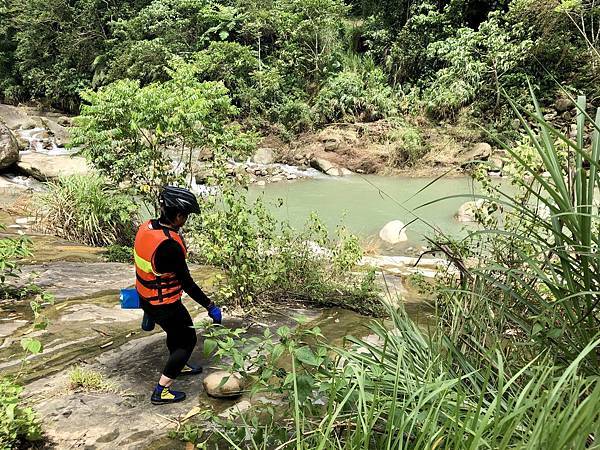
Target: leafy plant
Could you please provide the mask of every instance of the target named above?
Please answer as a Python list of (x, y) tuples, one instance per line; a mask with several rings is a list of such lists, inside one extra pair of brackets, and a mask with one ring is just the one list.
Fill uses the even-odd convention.
[(188, 229), (190, 246), (202, 261), (224, 269), (220, 293), (223, 298), (238, 305), (247, 306), (268, 300), (288, 298), (321, 304), (336, 304), (363, 311), (378, 311), (379, 305), (373, 284), (374, 276), (371, 272), (350, 273), (363, 254), (356, 237), (348, 233), (343, 227), (339, 227), (337, 239), (330, 239), (327, 231), (316, 216), (312, 216), (303, 230), (297, 232), (284, 222), (279, 222), (266, 208), (261, 198), (250, 204), (246, 196), (246, 191), (227, 178), (221, 165), (217, 163), (214, 172), (219, 189), (215, 194), (204, 198), (203, 212)]
[(4, 449), (15, 449), (25, 447), (29, 441), (36, 441), (41, 439), (41, 428), (33, 411), (30, 407), (23, 407), (20, 397), (23, 388), (14, 383), (11, 379), (4, 377), (0, 379), (0, 447)]
[(90, 104), (82, 106), (82, 114), (75, 120), (74, 145), (79, 145), (95, 167), (114, 184), (128, 182), (128, 193), (144, 200), (149, 211), (158, 211), (156, 202), (158, 191), (166, 184), (190, 184), (194, 161), (194, 151), (208, 145), (217, 151), (248, 152), (253, 146), (253, 139), (248, 140), (239, 132), (239, 128), (225, 124), (237, 111), (231, 102), (224, 84), (215, 82), (200, 82), (195, 79), (197, 68), (191, 64), (175, 63), (175, 69), (169, 70), (170, 80), (141, 87), (138, 82), (129, 80), (118, 81), (101, 89), (97, 92), (87, 91), (82, 96)]
[(113, 392), (117, 389), (112, 383), (108, 382), (102, 374), (96, 371), (79, 366), (75, 366), (69, 373), (69, 387), (74, 390), (77, 389), (86, 391), (105, 392)]
[(322, 122), (339, 121), (361, 121), (366, 122), (384, 118), (397, 113), (394, 91), (386, 84), (385, 76), (381, 70), (373, 65), (372, 61), (363, 59), (352, 68), (344, 70), (327, 79), (317, 95), (314, 106), (316, 113)]
[[(31, 255), (30, 249), (31, 247), (31, 241), (26, 237), (21, 236), (14, 238), (4, 237), (0, 238), (0, 297), (3, 296), (7, 287), (5, 283), (8, 278), (17, 277), (19, 270), (18, 264), (21, 259)], [(4, 225), (0, 224), (0, 230), (4, 229)]]

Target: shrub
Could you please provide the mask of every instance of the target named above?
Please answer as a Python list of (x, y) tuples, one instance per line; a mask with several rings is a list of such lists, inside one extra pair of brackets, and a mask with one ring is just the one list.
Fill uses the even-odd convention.
[[(227, 370), (245, 375), (251, 392), (264, 391), (280, 400), (276, 412), (270, 404), (253, 403), (253, 408), (229, 420), (216, 417), (210, 418), (215, 427), (202, 426), (204, 443), (224, 440), (233, 448), (278, 448), (346, 450), (361, 448), (439, 448), (468, 449), (483, 447), (496, 448), (536, 448), (540, 449), (587, 448), (598, 431), (600, 416), (600, 382), (597, 377), (585, 378), (578, 363), (597, 350), (600, 340), (592, 341), (572, 363), (564, 367), (555, 367), (550, 356), (534, 356), (521, 366), (503, 355), (500, 341), (494, 342), (486, 351), (464, 353), (439, 322), (431, 322), (426, 334), (401, 311), (388, 308), (388, 320), (366, 324), (370, 333), (368, 340), (349, 336), (344, 347), (327, 343), (318, 327), (300, 326), (294, 329), (282, 326), (273, 333), (267, 329), (261, 337), (243, 338), (244, 330), (229, 330), (218, 327), (208, 332), (205, 349), (217, 359), (225, 358)], [(199, 427), (191, 424), (180, 435), (185, 439), (197, 443)], [(462, 337), (477, 347), (477, 342), (470, 339), (467, 332), (456, 329)]]
[(131, 246), (115, 244), (111, 244), (113, 245), (108, 246), (104, 255), (107, 261), (114, 262), (133, 263), (133, 250)]
[(0, 448), (4, 449), (25, 448), (29, 441), (35, 441), (41, 439), (41, 429), (39, 424), (32, 409), (28, 407), (23, 407), (20, 400), (20, 395), (23, 389), (8, 378), (0, 378)]
[(413, 165), (418, 162), (420, 158), (429, 151), (418, 128), (408, 125), (399, 125), (390, 131), (387, 136), (389, 142), (390, 152), (389, 157), (390, 165), (397, 167), (401, 167)]
[(117, 244), (131, 244), (136, 230), (136, 221), (138, 206), (131, 201), (129, 197), (108, 186), (104, 178), (94, 174), (62, 177), (55, 181), (49, 183), (49, 191), (38, 195), (40, 207), (38, 213), (41, 217), (41, 227), (45, 230), (65, 238), (91, 245), (98, 246)]
[(337, 121), (361, 121), (366, 122), (381, 119), (397, 113), (397, 101), (394, 93), (387, 83), (384, 73), (370, 61), (365, 60), (363, 69), (356, 68), (346, 69), (328, 78), (315, 98), (315, 104), (314, 108), (317, 116), (322, 123)]
[(237, 112), (231, 101), (226, 88), (219, 82), (200, 82), (196, 79), (197, 69), (194, 65), (175, 61), (173, 70), (169, 70), (170, 80), (141, 87), (138, 81), (124, 80), (118, 81), (95, 92), (87, 91), (82, 94), (84, 100), (90, 104), (82, 106), (81, 114), (75, 121), (73, 144), (81, 146), (83, 152), (96, 168), (114, 184), (129, 182), (127, 192), (144, 201), (148, 210), (158, 211), (157, 198), (160, 188), (167, 184), (189, 184), (194, 158), (194, 151), (205, 146), (217, 151), (225, 151), (229, 154), (250, 152), (255, 146), (253, 135), (240, 133), (238, 127), (225, 125)]

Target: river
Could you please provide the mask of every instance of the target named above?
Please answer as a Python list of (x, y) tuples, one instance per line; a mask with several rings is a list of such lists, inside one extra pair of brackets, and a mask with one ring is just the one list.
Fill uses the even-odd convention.
[[(263, 187), (254, 185), (250, 186), (250, 199), (253, 200), (261, 196), (270, 204), (270, 208), (279, 219), (285, 219), (294, 227), (301, 227), (312, 211), (317, 212), (323, 222), (332, 232), (341, 220), (350, 231), (365, 239), (376, 237), (382, 227), (391, 220), (400, 220), (406, 224), (417, 218), (405, 228), (409, 240), (402, 246), (406, 247), (424, 244), (424, 236), (433, 234), (433, 227), (437, 227), (443, 232), (453, 236), (460, 235), (466, 224), (458, 222), (455, 216), (460, 206), (471, 199), (479, 190), (472, 180), (466, 177), (441, 179), (434, 182), (434, 178), (422, 178), (367, 176), (355, 175), (341, 178), (325, 177), (281, 183), (269, 184)], [(465, 195), (465, 198), (454, 198), (441, 201), (419, 208), (419, 206), (452, 195)], [(277, 199), (283, 199), (283, 207), (276, 207)]]

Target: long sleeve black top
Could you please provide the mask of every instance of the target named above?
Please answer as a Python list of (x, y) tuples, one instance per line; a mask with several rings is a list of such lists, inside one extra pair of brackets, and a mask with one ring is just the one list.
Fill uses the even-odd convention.
[[(181, 284), (184, 291), (195, 301), (207, 309), (212, 302), (194, 281), (191, 276), (187, 264), (184, 253), (179, 243), (172, 239), (168, 239), (161, 243), (158, 247), (155, 254), (154, 261), (157, 272), (162, 273), (174, 273)], [(152, 228), (165, 227), (159, 224), (157, 220), (152, 220)], [(177, 232), (171, 230), (172, 234)]]

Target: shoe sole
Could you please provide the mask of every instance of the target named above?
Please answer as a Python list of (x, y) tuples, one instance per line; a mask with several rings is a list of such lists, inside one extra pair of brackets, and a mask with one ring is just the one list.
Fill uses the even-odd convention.
[(161, 401), (151, 400), (151, 403), (154, 405), (160, 405), (174, 403), (180, 402), (186, 399), (184, 398), (186, 397), (179, 399), (167, 400)]
[(202, 374), (203, 371), (201, 370), (193, 372), (182, 372), (181, 371), (180, 376), (189, 376), (198, 375)]

